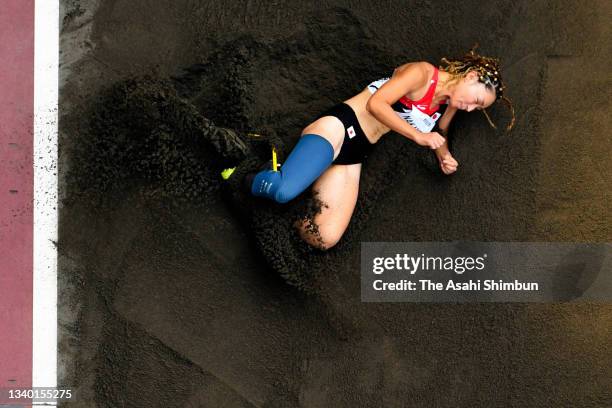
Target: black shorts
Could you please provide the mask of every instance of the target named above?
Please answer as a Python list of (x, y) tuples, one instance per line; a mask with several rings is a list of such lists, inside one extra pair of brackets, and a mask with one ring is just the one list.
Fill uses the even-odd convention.
[(374, 144), (370, 143), (362, 129), (359, 123), (355, 113), (350, 106), (343, 102), (332, 107), (319, 115), (316, 119), (326, 116), (333, 116), (337, 118), (343, 123), (345, 130), (344, 140), (339, 153), (333, 163), (336, 164), (355, 164), (363, 162), (373, 148)]

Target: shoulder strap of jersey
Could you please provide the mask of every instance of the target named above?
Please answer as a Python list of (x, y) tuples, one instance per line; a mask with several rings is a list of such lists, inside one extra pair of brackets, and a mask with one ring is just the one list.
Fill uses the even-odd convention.
[(437, 85), (438, 77), (438, 68), (434, 66), (434, 72), (432, 78), (430, 82), (430, 86), (427, 92), (423, 98), (421, 100), (422, 102), (426, 102), (428, 105), (431, 104), (435, 91)]
[(423, 98), (418, 101), (413, 101), (408, 98), (404, 96), (400, 98), (400, 102), (407, 107), (412, 107), (413, 104), (427, 104), (427, 106), (430, 106), (434, 95), (438, 79), (438, 68), (434, 66), (434, 72), (431, 80), (430, 81), (430, 86), (427, 91)]

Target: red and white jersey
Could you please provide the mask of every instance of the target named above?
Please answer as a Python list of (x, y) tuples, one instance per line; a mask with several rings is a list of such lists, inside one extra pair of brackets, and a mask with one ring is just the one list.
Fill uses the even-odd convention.
[[(430, 82), (430, 86), (423, 98), (418, 101), (413, 101), (405, 96), (401, 98), (392, 105), (393, 110), (402, 118), (418, 130), (422, 132), (430, 132), (442, 114), (438, 112), (440, 105), (431, 106), (438, 79), (438, 68), (434, 68), (434, 73)], [(374, 81), (367, 86), (368, 90), (373, 94), (385, 83), (391, 78), (386, 77), (378, 80)]]

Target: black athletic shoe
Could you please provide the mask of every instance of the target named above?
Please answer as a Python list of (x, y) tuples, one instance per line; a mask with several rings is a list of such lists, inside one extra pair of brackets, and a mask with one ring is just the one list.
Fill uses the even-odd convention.
[(256, 157), (250, 157), (240, 162), (236, 167), (222, 171), (221, 176), (224, 180), (223, 184), (235, 195), (244, 195), (251, 196), (250, 185), (248, 185), (248, 180), (252, 181), (252, 180), (261, 167), (261, 161)]
[(222, 195), (239, 218), (246, 223), (250, 222), (255, 196), (253, 196), (247, 187), (245, 179), (248, 174), (256, 172), (262, 162), (256, 157), (250, 157), (240, 162), (240, 163), (230, 171), (228, 169), (224, 171), (225, 175), (222, 172), (223, 180), (221, 186)]
[(252, 194), (252, 185), (257, 172), (253, 172), (246, 174), (243, 180), (243, 186), (242, 184), (243, 191), (249, 194)]

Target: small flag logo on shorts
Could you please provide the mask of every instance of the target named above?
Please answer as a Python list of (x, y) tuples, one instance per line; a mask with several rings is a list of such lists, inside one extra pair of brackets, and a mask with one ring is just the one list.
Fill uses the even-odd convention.
[(347, 130), (347, 132), (349, 136), (349, 138), (353, 138), (356, 134), (353, 126), (350, 126)]

